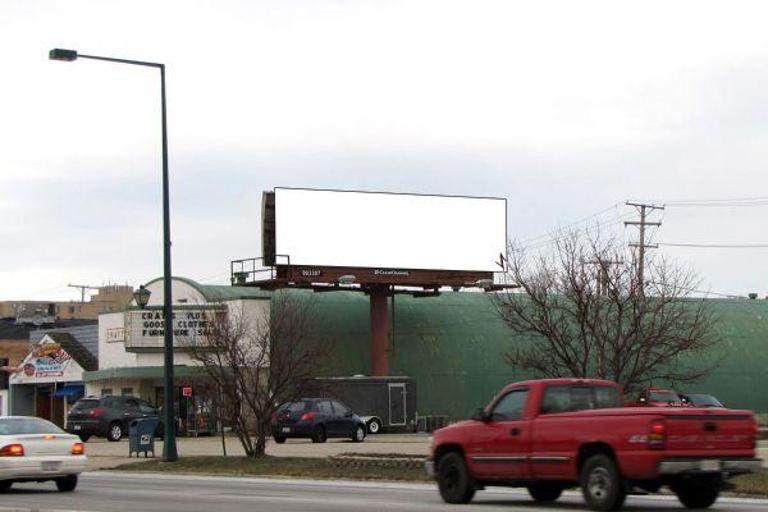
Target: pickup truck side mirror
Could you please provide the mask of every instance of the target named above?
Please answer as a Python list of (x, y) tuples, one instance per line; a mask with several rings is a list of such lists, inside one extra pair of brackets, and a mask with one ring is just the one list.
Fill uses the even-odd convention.
[(482, 408), (477, 408), (471, 419), (478, 421), (485, 422), (491, 421), (490, 420), (490, 415)]

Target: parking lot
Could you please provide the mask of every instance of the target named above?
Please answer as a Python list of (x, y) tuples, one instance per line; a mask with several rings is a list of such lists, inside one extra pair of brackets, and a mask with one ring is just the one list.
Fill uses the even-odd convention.
[[(325, 457), (346, 452), (353, 452), (377, 454), (394, 453), (426, 456), (428, 452), (429, 435), (422, 433), (414, 434), (380, 434), (369, 436), (361, 443), (356, 443), (346, 439), (330, 439), (324, 443), (314, 443), (307, 439), (290, 439), (279, 445), (269, 439), (267, 443), (267, 454), (275, 456), (298, 457)], [(137, 459), (128, 457), (129, 444), (127, 439), (119, 442), (109, 442), (104, 439), (92, 438), (86, 444), (86, 452), (89, 458), (89, 464), (92, 469), (111, 468)], [(177, 438), (179, 456), (200, 456), (223, 455), (222, 442), (221, 437)], [(226, 436), (226, 454), (240, 456), (245, 455), (237, 437)], [(162, 455), (163, 441), (156, 440), (157, 457)]]

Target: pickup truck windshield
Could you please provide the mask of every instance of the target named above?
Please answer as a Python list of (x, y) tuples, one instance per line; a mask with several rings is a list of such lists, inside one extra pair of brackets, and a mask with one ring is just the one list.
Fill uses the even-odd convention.
[(594, 409), (613, 408), (623, 406), (620, 394), (616, 388), (609, 386), (560, 385), (546, 387), (541, 408), (541, 413), (546, 414)]

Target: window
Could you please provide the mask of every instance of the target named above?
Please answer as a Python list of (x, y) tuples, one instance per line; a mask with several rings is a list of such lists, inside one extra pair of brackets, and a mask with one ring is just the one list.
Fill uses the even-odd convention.
[(133, 388), (129, 387), (127, 388), (121, 388), (121, 396), (132, 396), (133, 394)]
[(319, 401), (317, 404), (319, 413), (323, 415), (332, 416), (333, 416), (333, 410), (329, 401)]
[(595, 408), (618, 408), (623, 407), (623, 401), (618, 389), (608, 386), (597, 386), (593, 388), (595, 396)]
[(311, 402), (298, 401), (300, 402), (293, 402), (284, 404), (277, 410), (283, 411), (287, 411), (290, 413), (300, 413), (311, 409)]
[(64, 434), (65, 432), (55, 425), (45, 420), (37, 418), (4, 418), (0, 420), (0, 435), (14, 435), (37, 434), (44, 434), (48, 433), (57, 434)]
[(112, 395), (112, 389), (110, 388), (102, 388), (101, 391), (101, 395), (99, 396), (105, 396)]
[(524, 407), (527, 400), (528, 389), (518, 389), (512, 391), (500, 399), (495, 405), (491, 417), (491, 421), (506, 421), (522, 419)]
[(335, 413), (340, 416), (344, 416), (350, 412), (351, 412), (349, 408), (337, 401), (332, 402)]
[(147, 402), (143, 400), (138, 400), (139, 406), (139, 411), (143, 414), (156, 414), (156, 410), (155, 409), (152, 405)]
[(541, 413), (545, 414), (565, 412), (569, 411), (571, 406), (570, 389), (568, 386), (550, 386), (545, 389), (544, 396), (542, 402), (541, 409)]
[(138, 400), (131, 398), (130, 398), (124, 401), (127, 410), (132, 411), (139, 411), (139, 404)]
[(618, 407), (622, 406), (621, 397), (617, 389), (609, 386), (586, 386), (582, 385), (568, 386), (550, 386), (546, 388), (542, 402), (541, 414), (548, 414), (583, 410)]

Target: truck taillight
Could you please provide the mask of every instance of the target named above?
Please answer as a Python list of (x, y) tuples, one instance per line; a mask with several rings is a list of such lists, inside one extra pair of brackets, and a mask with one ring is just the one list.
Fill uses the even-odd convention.
[(85, 452), (85, 448), (83, 443), (79, 442), (72, 444), (71, 454), (74, 455), (83, 455)]
[(666, 440), (666, 424), (661, 420), (653, 420), (650, 425), (650, 429), (648, 435), (648, 447), (651, 449), (664, 449)]
[(309, 421), (313, 420), (316, 416), (316, 412), (309, 412), (305, 413), (301, 416), (300, 421)]
[(0, 457), (11, 457), (24, 456), (24, 447), (20, 444), (10, 444), (0, 448)]

